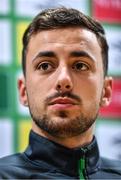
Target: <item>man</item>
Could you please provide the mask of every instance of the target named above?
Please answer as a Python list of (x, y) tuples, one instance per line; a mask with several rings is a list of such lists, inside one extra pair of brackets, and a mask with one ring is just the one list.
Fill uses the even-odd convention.
[(0, 178), (11, 179), (121, 179), (121, 163), (117, 161), (104, 159), (100, 157), (95, 136), (93, 134), (93, 129), (95, 121), (98, 115), (99, 109), (102, 107), (108, 106), (111, 100), (112, 88), (112, 78), (107, 75), (108, 61), (108, 47), (103, 27), (96, 21), (74, 9), (68, 9), (63, 7), (63, 8), (48, 9), (37, 15), (27, 29), (23, 38), (23, 56), (22, 61), (24, 77), (19, 79), (18, 86), (20, 96), (20, 100), (22, 104), (29, 107), (30, 112), (32, 119), (32, 129), (30, 133), (30, 139), (28, 147), (24, 153), (19, 153), (11, 156), (5, 157), (0, 160)]

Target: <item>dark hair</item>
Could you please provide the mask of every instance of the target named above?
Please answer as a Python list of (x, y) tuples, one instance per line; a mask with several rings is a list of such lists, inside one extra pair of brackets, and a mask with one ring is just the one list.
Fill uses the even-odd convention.
[(58, 8), (49, 9), (42, 11), (35, 17), (26, 30), (23, 37), (23, 42), (22, 61), (22, 65), (24, 76), (26, 72), (26, 53), (29, 41), (32, 36), (32, 35), (36, 34), (41, 31), (54, 29), (70, 27), (82, 27), (87, 29), (91, 31), (95, 34), (97, 38), (102, 51), (103, 66), (104, 72), (104, 76), (107, 75), (108, 63), (108, 46), (105, 35), (105, 32), (103, 28), (99, 22), (95, 20), (90, 17), (85, 15), (79, 11), (75, 9), (69, 8), (62, 7)]

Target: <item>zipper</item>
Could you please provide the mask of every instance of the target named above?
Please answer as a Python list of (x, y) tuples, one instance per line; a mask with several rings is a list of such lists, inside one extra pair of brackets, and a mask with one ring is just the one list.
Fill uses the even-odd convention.
[(78, 165), (79, 169), (79, 179), (81, 180), (85, 180), (84, 174), (85, 166), (85, 159), (83, 158), (82, 157), (79, 161), (79, 167)]
[(86, 180), (87, 179), (86, 174), (86, 160), (85, 156), (87, 149), (82, 149), (83, 153), (83, 157), (79, 160), (78, 166), (79, 170), (79, 179), (82, 180)]

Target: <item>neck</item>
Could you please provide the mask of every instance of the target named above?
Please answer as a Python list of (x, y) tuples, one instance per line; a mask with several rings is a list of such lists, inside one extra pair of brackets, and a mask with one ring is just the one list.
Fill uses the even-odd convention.
[(64, 146), (68, 148), (75, 148), (84, 146), (88, 144), (92, 141), (93, 137), (93, 127), (91, 127), (85, 132), (84, 133), (77, 136), (71, 137), (67, 138), (69, 137), (64, 138), (54, 137), (49, 134), (41, 129), (33, 122), (32, 125), (32, 130), (39, 135), (44, 137), (48, 139)]

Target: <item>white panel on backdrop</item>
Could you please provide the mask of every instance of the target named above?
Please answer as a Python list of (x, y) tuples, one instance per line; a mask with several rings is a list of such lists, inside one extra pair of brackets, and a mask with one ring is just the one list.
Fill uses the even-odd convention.
[(109, 28), (111, 29), (106, 29), (106, 35), (109, 45), (109, 73), (113, 74), (114, 75), (121, 75), (121, 28)]
[(13, 152), (13, 128), (12, 121), (9, 119), (0, 119), (0, 157), (1, 157), (12, 154)]
[(121, 160), (121, 122), (116, 122), (112, 120), (112, 121), (107, 120), (107, 122), (106, 122), (102, 120), (102, 123), (98, 124), (97, 128), (96, 129), (96, 135), (98, 142), (101, 155), (102, 156), (109, 158)]
[(10, 0), (0, 0), (0, 14), (3, 14), (4, 15), (9, 13), (10, 9)]
[(67, 1), (63, 0), (16, 0), (16, 13), (21, 16), (35, 16), (39, 11), (47, 8), (51, 8), (61, 6), (72, 7), (80, 10), (87, 14), (88, 14), (89, 9), (88, 11), (87, 1), (88, 2), (87, 0), (71, 0)]
[(12, 57), (12, 50), (11, 46), (12, 48), (11, 43), (12, 45), (11, 38), (12, 38), (11, 35), (11, 25), (9, 21), (5, 20), (0, 20), (0, 64), (7, 65), (11, 63)]

